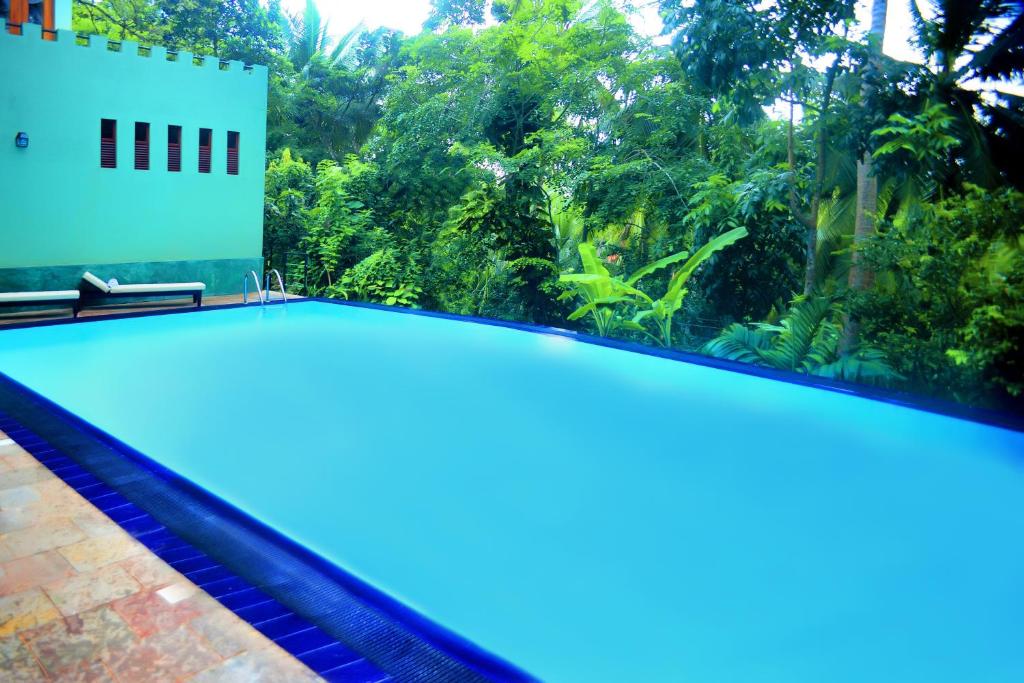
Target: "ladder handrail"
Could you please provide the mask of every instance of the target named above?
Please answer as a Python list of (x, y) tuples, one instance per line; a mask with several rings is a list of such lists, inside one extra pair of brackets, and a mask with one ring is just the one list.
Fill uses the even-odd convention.
[(251, 275), (255, 285), (261, 306), (265, 304), (265, 299), (263, 291), (261, 288), (258, 276), (255, 270), (251, 270), (243, 276), (243, 304), (248, 304), (248, 282)]
[(282, 277), (278, 269), (274, 268), (265, 274), (265, 282), (264, 287), (268, 301), (270, 299), (271, 287), (271, 277), (272, 273), (276, 277), (282, 297), (282, 302), (287, 306), (287, 298)]

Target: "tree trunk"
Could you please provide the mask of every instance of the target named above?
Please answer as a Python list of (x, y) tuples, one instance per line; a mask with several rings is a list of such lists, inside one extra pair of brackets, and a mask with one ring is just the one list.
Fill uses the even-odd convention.
[[(849, 288), (853, 291), (862, 291), (870, 287), (873, 281), (873, 274), (863, 262), (862, 247), (874, 230), (874, 216), (877, 211), (877, 179), (874, 175), (871, 153), (866, 149), (856, 166), (857, 178), (857, 194), (851, 264), (848, 281)], [(871, 51), (865, 70), (865, 81), (862, 87), (862, 106), (866, 106), (874, 90), (867, 79), (871, 72), (880, 68), (879, 60), (882, 50), (886, 26), (887, 0), (873, 0), (872, 5), (870, 30), (868, 35)], [(847, 355), (856, 343), (858, 328), (857, 320), (847, 312), (840, 347), (841, 355)]]
[(820, 213), (821, 196), (823, 192), (827, 159), (827, 118), (835, 82), (840, 63), (838, 55), (833, 64), (828, 70), (816, 129), (816, 154), (815, 181), (812, 190), (810, 217), (806, 223), (804, 296), (811, 296), (816, 282), (816, 269), (817, 236)]

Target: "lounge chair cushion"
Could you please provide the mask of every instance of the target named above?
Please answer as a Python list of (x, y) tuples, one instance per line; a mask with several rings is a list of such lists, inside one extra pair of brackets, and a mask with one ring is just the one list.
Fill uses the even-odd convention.
[(109, 288), (109, 292), (113, 294), (126, 293), (136, 293), (140, 294), (166, 292), (195, 291), (201, 291), (205, 290), (205, 284), (200, 282), (191, 282), (187, 283), (169, 283), (139, 284), (117, 285)]
[(0, 302), (31, 302), (60, 301), (77, 300), (80, 295), (79, 290), (54, 290), (50, 291), (20, 292), (12, 292), (0, 293)]
[(86, 271), (83, 275), (83, 279), (102, 291), (106, 293), (110, 292), (110, 288), (107, 283), (102, 280), (90, 272)]
[(200, 282), (171, 283), (120, 284), (112, 279), (109, 284), (90, 272), (85, 272), (82, 278), (106, 294), (157, 294), (163, 292), (196, 292), (205, 290), (205, 284)]

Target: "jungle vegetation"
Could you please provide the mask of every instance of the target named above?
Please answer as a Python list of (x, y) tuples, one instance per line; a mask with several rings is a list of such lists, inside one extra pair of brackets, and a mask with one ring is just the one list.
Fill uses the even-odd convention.
[(286, 269), (291, 288), (300, 292), (560, 326), (800, 372), (876, 384), (976, 405), (1021, 411), (1024, 403), (1024, 99), (1016, 95), (1024, 78), (1024, 13), (1019, 2), (1003, 0), (906, 0), (914, 16), (913, 39), (924, 63), (901, 62), (882, 53), (888, 1), (868, 0), (870, 18), (858, 23), (852, 0), (659, 0), (665, 33), (652, 39), (635, 30), (628, 3), (610, 0), (433, 0), (432, 15), (419, 36), (358, 28), (333, 39), (312, 1), (295, 17), (258, 0), (80, 0), (75, 7), (76, 28), (270, 66), (264, 250), (268, 265)]

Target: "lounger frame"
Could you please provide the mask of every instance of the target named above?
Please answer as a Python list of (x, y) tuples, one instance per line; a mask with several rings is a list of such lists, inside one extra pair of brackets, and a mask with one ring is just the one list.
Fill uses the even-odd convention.
[(69, 306), (72, 308), (72, 317), (77, 318), (82, 306), (82, 297), (67, 298), (61, 298), (42, 300), (12, 301), (0, 301), (0, 308), (65, 308)]
[[(197, 290), (193, 289), (144, 292), (103, 292), (90, 284), (91, 289), (88, 295), (83, 292), (82, 300), (91, 304), (100, 299), (117, 299), (167, 298), (191, 297), (194, 304), (197, 308), (201, 307), (202, 302), (203, 290)], [(83, 303), (82, 308), (87, 304)]]

